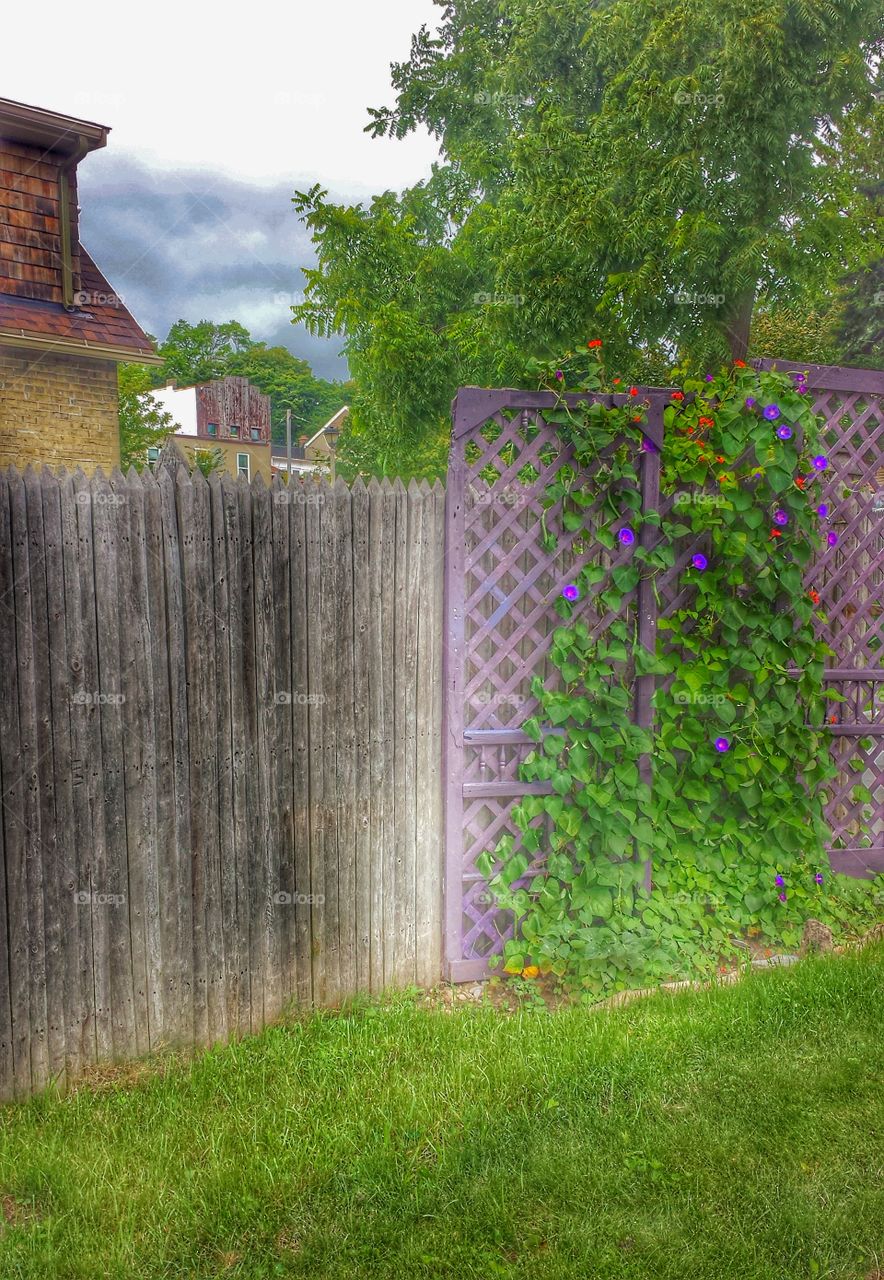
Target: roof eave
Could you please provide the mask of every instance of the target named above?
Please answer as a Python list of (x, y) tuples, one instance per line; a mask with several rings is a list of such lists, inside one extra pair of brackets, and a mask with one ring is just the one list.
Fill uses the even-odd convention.
[(62, 354), (74, 354), (117, 363), (128, 363), (158, 366), (164, 363), (163, 358), (153, 352), (107, 344), (92, 342), (86, 339), (76, 339), (30, 334), (23, 331), (9, 331), (0, 329), (0, 346), (4, 345), (34, 350), (49, 351), (55, 350)]
[(78, 157), (106, 146), (110, 130), (107, 126), (6, 99), (0, 99), (0, 137), (20, 143), (39, 146), (56, 153)]

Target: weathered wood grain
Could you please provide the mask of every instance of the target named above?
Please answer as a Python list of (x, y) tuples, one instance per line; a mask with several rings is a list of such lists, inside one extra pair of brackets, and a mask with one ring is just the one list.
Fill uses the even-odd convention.
[(262, 1027), (289, 1003), (337, 1005), (350, 994), (438, 978), (441, 916), (440, 695), (443, 490), (421, 485), (276, 479), (271, 489), (227, 476), (192, 474), (172, 449), (156, 472), (104, 475), (0, 472), (0, 660), (7, 696), (0, 700), (0, 861), (7, 911), (0, 915), (0, 1097), (25, 1096), (52, 1079), (73, 1081), (89, 1062), (131, 1057), (170, 1044), (212, 1043)]

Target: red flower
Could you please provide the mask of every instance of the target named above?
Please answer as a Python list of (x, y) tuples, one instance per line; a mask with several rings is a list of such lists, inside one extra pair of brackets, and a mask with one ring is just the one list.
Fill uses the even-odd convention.
[(782, 536), (781, 531), (777, 529), (771, 529), (770, 533), (770, 537), (774, 538), (778, 538)]
[(800, 476), (795, 477), (795, 484), (799, 489), (803, 489), (805, 485), (806, 481), (804, 476), (798, 475)]
[(676, 391), (672, 393), (671, 399), (678, 401), (682, 401), (684, 398), (684, 393), (680, 391)]
[(734, 366), (738, 368), (746, 368), (746, 362), (739, 360), (734, 361)]
[(818, 592), (814, 588), (808, 592), (809, 597), (814, 604), (818, 605), (820, 601), (820, 597)]
[(639, 393), (637, 387), (630, 387), (629, 392), (630, 396), (637, 396)]
[(694, 434), (695, 428), (692, 426), (687, 428), (687, 433), (690, 434)]
[(722, 463), (726, 461), (725, 457), (720, 455), (718, 455), (715, 460)]
[(833, 714), (834, 715), (830, 715), (829, 719), (829, 723), (833, 724), (837, 723), (837, 716)]
[(714, 426), (714, 419), (708, 416), (704, 416), (699, 418), (699, 426)]
[(617, 377), (612, 380), (613, 385), (619, 385), (621, 381), (621, 378)]
[(589, 349), (598, 348), (602, 346), (602, 340), (598, 339), (588, 340), (587, 346)]
[(632, 418), (633, 423), (640, 423), (642, 419), (640, 415), (637, 415)]

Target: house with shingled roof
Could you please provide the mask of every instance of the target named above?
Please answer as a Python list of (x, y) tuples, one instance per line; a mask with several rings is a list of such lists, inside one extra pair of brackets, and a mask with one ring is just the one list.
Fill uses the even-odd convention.
[(117, 365), (121, 362), (161, 364), (149, 339), (79, 241), (77, 166), (89, 153), (107, 145), (108, 127), (0, 98), (0, 465), (46, 464), (93, 471), (98, 464), (108, 471), (120, 458)]

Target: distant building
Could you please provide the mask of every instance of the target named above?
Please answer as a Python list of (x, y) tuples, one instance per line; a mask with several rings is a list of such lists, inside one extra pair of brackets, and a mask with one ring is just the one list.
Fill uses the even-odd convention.
[[(343, 406), (332, 418), (310, 437), (301, 437), (296, 444), (293, 440), (291, 469), (293, 475), (322, 474), (330, 474), (338, 436), (349, 415), (349, 406)], [(287, 470), (287, 449), (285, 444), (272, 443), (272, 466), (274, 470), (285, 474)]]
[[(148, 338), (79, 242), (77, 165), (87, 154), (106, 145), (108, 127), (0, 98), (0, 466), (46, 463), (91, 471), (99, 464), (107, 471), (120, 462), (118, 362), (161, 364)], [(140, 248), (133, 244), (132, 257), (137, 259)]]
[[(177, 427), (172, 438), (190, 461), (197, 450), (210, 451), (217, 448), (224, 454), (226, 471), (252, 479), (260, 473), (268, 484), (272, 478), (270, 441), (271, 423), (271, 403), (269, 397), (251, 384), (246, 377), (231, 377), (180, 388), (170, 384), (151, 393), (159, 405), (170, 413)], [(151, 450), (148, 459), (155, 460), (160, 450)]]

